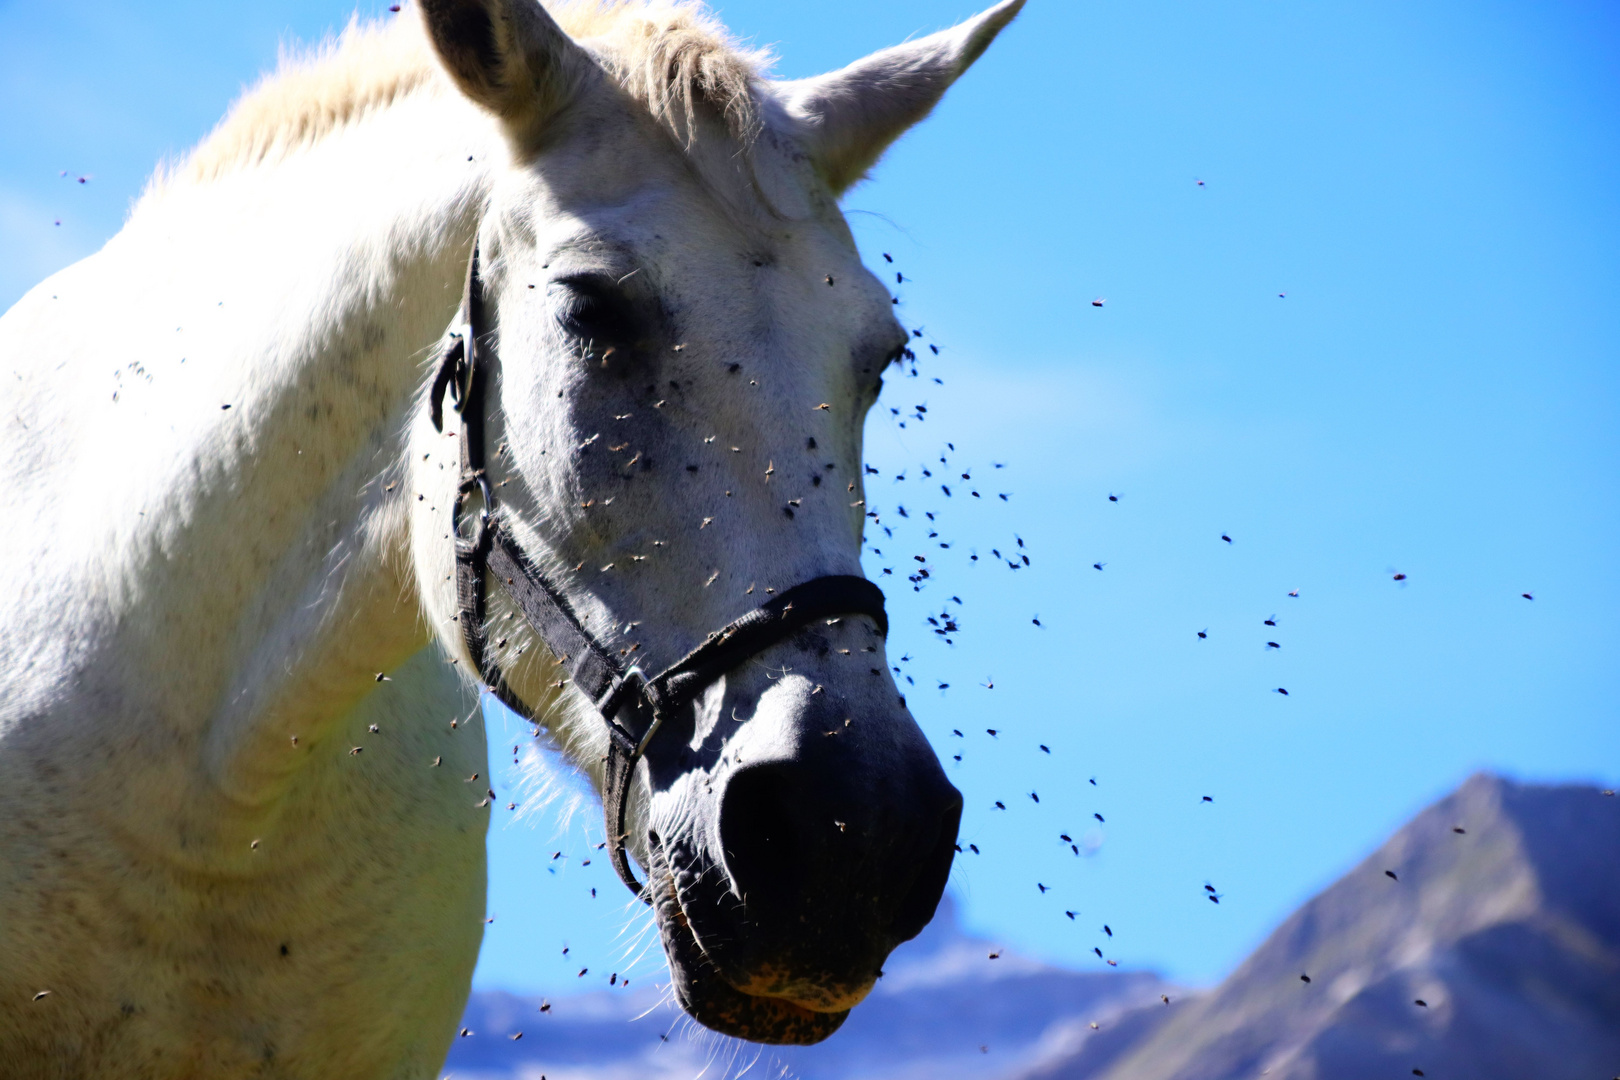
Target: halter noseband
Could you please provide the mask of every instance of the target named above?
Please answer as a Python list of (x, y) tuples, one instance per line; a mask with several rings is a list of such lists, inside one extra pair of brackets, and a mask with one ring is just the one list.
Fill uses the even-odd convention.
[[(468, 269), (464, 295), (465, 335), (453, 336), (442, 357), (430, 394), (430, 414), (435, 430), (443, 431), (443, 397), (448, 389), (460, 419), (461, 466), (458, 493), (450, 512), (456, 564), (457, 616), (464, 642), (479, 677), (502, 703), (531, 722), (538, 723), (529, 707), (512, 691), (490, 653), (486, 631), (487, 574), (492, 572), (535, 632), (602, 717), (611, 740), (605, 759), (603, 805), (611, 861), (622, 882), (644, 902), (651, 903), (649, 891), (635, 879), (626, 850), (625, 815), (635, 767), (664, 723), (722, 675), (818, 619), (853, 614), (870, 616), (886, 637), (888, 626), (882, 590), (862, 576), (821, 576), (791, 588), (726, 625), (677, 662), (650, 679), (636, 666), (628, 666), (588, 633), (561, 590), (537, 568), (496, 513), (495, 493), (486, 473), (484, 399), (493, 349), (489, 341), (478, 247), (475, 243)], [(484, 502), (472, 536), (462, 536), (463, 511), (475, 490)], [(568, 680), (560, 678), (552, 686), (560, 690)]]

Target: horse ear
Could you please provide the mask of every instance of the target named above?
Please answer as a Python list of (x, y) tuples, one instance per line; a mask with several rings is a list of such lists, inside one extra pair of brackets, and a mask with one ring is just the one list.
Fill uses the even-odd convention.
[(1024, 5), (1024, 0), (1004, 1), (957, 27), (870, 55), (838, 71), (808, 79), (777, 84), (777, 91), (809, 152), (833, 190), (840, 193), (860, 179), (894, 140), (931, 111), (949, 87), (983, 52)]
[(466, 96), (503, 118), (512, 127), (548, 118), (569, 101), (593, 64), (589, 57), (558, 25), (537, 0), (422, 0), (421, 8), (428, 33), (445, 67)]

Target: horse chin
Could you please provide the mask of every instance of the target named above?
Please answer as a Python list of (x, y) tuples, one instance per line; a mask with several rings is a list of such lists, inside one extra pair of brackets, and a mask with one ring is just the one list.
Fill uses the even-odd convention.
[[(684, 1010), (702, 1025), (721, 1034), (755, 1042), (782, 1045), (807, 1045), (821, 1042), (835, 1032), (849, 1015), (850, 1009), (820, 1010), (785, 998), (745, 993), (720, 976), (698, 941), (681, 909), (672, 875), (663, 867), (657, 867), (655, 911), (678, 1001)], [(661, 862), (661, 853), (655, 844), (655, 862)]]
[(713, 971), (713, 967), (678, 910), (674, 917), (659, 919), (676, 995), (683, 1009), (702, 1025), (722, 1034), (759, 1043), (799, 1045), (815, 1044), (827, 1038), (842, 1025), (850, 1010), (818, 1011), (785, 998), (756, 995), (739, 990)]

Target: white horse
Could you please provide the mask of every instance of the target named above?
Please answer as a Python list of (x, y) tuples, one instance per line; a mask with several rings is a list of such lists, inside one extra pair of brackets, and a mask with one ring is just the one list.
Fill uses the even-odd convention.
[[(476, 239), (493, 343), (486, 437), (502, 521), (604, 649), (657, 670), (766, 598), (821, 575), (860, 574), (862, 419), (906, 340), (887, 291), (862, 264), (836, 201), (985, 49), (1023, 0), (816, 79), (775, 83), (698, 8), (658, 1), (575, 5), (549, 14), (533, 0), (424, 0), (385, 26), (354, 28), (322, 55), (290, 64), (244, 98), (186, 162), (159, 176), (106, 248), (39, 285), (0, 320), (7, 389), (0, 635), (0, 1072), (9, 1077), (431, 1077), (442, 1062), (466, 997), (484, 923), (487, 753), (460, 609), (450, 515), (461, 477), (457, 426), (433, 427), (428, 389)], [(632, 781), (628, 848), (648, 871), (677, 996), (703, 1024), (750, 1039), (810, 1042), (828, 1035), (870, 988), (885, 955), (930, 919), (949, 869), (960, 802), (893, 686), (873, 617), (818, 621), (736, 665), (671, 718)], [(608, 743), (604, 717), (575, 691), (505, 590), (490, 588), (487, 629), (511, 691), (600, 789)]]

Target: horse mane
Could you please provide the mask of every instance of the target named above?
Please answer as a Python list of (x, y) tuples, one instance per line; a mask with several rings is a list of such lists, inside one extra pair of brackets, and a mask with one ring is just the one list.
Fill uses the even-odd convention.
[[(182, 162), (155, 178), (154, 189), (175, 180), (205, 183), (252, 166), (275, 163), (416, 92), (433, 89), (455, 93), (432, 48), (419, 18), (408, 7), (405, 13), (382, 21), (351, 21), (341, 33), (309, 48), (283, 50), (277, 68), (241, 96), (213, 131)], [(603, 64), (632, 99), (643, 105), (680, 145), (690, 149), (698, 136), (697, 111), (701, 104), (714, 110), (744, 149), (748, 148), (764, 122), (756, 86), (773, 60), (767, 51), (742, 48), (699, 0), (562, 0), (545, 5), (562, 28), (576, 39), (590, 42)]]

